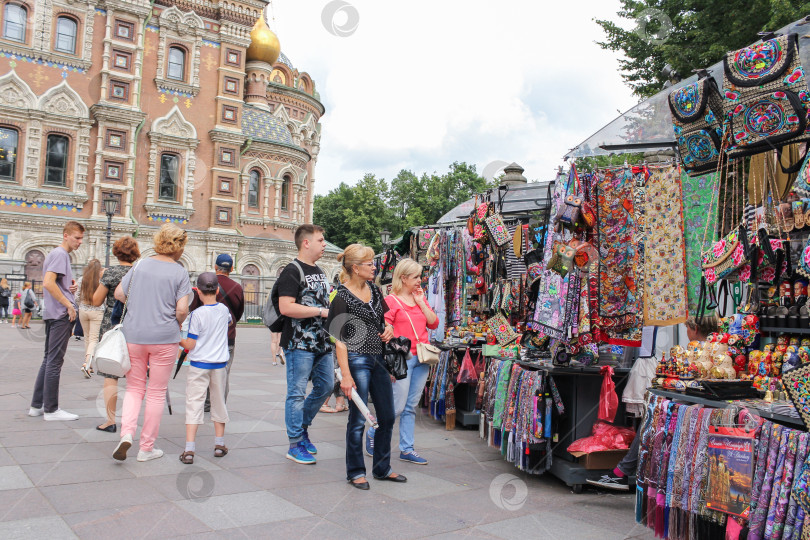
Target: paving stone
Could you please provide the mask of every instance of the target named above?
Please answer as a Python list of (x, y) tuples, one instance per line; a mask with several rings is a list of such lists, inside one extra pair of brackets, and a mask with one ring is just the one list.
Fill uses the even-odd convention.
[(111, 458), (107, 460), (61, 461), (53, 463), (39, 463), (23, 465), (22, 469), (36, 486), (48, 486), (121, 479), (134, 478), (131, 473), (116, 463)]
[(252, 480), (235, 473), (219, 469), (204, 469), (198, 465), (200, 461), (195, 459), (195, 463), (191, 465), (184, 465), (183, 471), (175, 475), (153, 476), (144, 478), (155, 490), (170, 500), (188, 500), (194, 502), (201, 502), (211, 497), (262, 490), (263, 486)]
[(0, 490), (10, 490), (33, 487), (32, 482), (21, 467), (16, 465), (0, 466)]
[(55, 511), (46, 498), (35, 488), (29, 488), (27, 489), (18, 489), (4, 490), (0, 491), (0, 521), (13, 521), (31, 518), (57, 515)]
[(136, 505), (165, 501), (167, 499), (156, 491), (146, 481), (134, 479), (117, 480), (43, 487), (39, 488), (58, 513), (64, 514)]
[(49, 540), (74, 539), (78, 538), (60, 516), (48, 516), (14, 521), (0, 522), (0, 539), (9, 540), (39, 538), (45, 538)]
[(179, 506), (214, 530), (227, 529), (287, 520), (292, 518), (312, 516), (309, 512), (271, 493), (260, 491), (227, 495), (212, 497), (201, 502), (183, 500), (174, 502)]
[[(135, 477), (146, 477), (170, 475), (177, 475), (183, 473), (189, 466), (182, 463), (179, 459), (181, 453), (178, 449), (171, 453), (164, 450), (164, 456), (158, 459), (152, 460), (145, 462), (138, 462), (136, 458), (137, 452), (130, 451), (133, 459), (128, 459), (120, 464), (114, 464), (116, 467), (125, 469)], [(205, 470), (219, 470), (218, 466), (211, 462), (197, 457), (194, 463), (195, 467)]]
[(172, 504), (159, 503), (76, 513), (63, 516), (64, 520), (81, 539), (106, 539), (112, 536), (125, 536), (146, 539), (159, 539), (208, 532), (208, 527), (188, 513)]
[(230, 422), (226, 424), (226, 432), (234, 434), (273, 431), (280, 431), (285, 430), (285, 427), (261, 420), (241, 420), (234, 422)]

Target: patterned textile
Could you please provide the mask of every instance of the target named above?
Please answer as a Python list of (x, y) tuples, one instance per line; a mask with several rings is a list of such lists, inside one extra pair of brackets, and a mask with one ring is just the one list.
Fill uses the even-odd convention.
[(512, 360), (506, 360), (502, 362), (499, 370), (495, 396), (495, 404), (493, 412), (493, 429), (501, 429), (503, 420), (508, 387), (509, 386), (512, 364)]
[(644, 325), (665, 326), (683, 323), (686, 319), (688, 310), (686, 284), (685, 247), (683, 225), (683, 212), (680, 176), (675, 168), (668, 167), (651, 169), (652, 174), (646, 184), (645, 239), (644, 255), (645, 259)]
[(753, 481), (752, 480), (751, 508), (750, 515), (753, 515), (757, 508), (759, 503), (759, 498), (766, 473), (767, 467), (767, 459), (769, 448), (771, 435), (773, 431), (773, 424), (769, 421), (765, 421), (761, 427), (760, 434), (757, 444), (755, 465)]
[[(639, 346), (641, 328), (643, 324), (643, 297), (638, 288), (643, 286), (643, 280), (639, 276), (642, 245), (637, 241), (636, 204), (634, 200), (634, 175), (630, 169), (607, 170), (597, 178), (596, 192), (597, 204), (597, 226), (596, 245), (599, 252), (598, 283), (598, 317), (608, 343), (622, 345)], [(633, 335), (636, 329), (639, 335), (637, 344)]]
[[(560, 234), (550, 231), (546, 236), (546, 244), (544, 250), (543, 268), (533, 321), (536, 330), (551, 338), (558, 339), (565, 339), (570, 318), (570, 314), (565, 311), (565, 302), (567, 297), (570, 274), (564, 279), (558, 274), (546, 268), (552, 255), (554, 240), (561, 241)], [(556, 210), (561, 203), (565, 190), (565, 185), (561, 182), (556, 185), (552, 200), (552, 209)]]
[(810, 365), (806, 365), (799, 368), (792, 370), (784, 376), (783, 382), (796, 409), (799, 415), (802, 419), (807, 429), (810, 429)]
[(690, 312), (696, 310), (702, 274), (701, 269), (704, 234), (708, 223), (709, 232), (707, 242), (714, 239), (712, 232), (716, 228), (717, 215), (716, 211), (710, 213), (710, 203), (713, 193), (717, 188), (717, 177), (715, 173), (694, 177), (682, 174), (681, 179), (683, 198), (683, 228), (685, 241), (688, 303)]
[(760, 540), (763, 538), (774, 480), (774, 476), (777, 465), (782, 436), (784, 428), (782, 425), (773, 425), (771, 432), (769, 446), (767, 456), (767, 466), (760, 493), (756, 510), (751, 513), (749, 524), (749, 534), (748, 538), (751, 540)]
[[(799, 436), (799, 441), (794, 468), (794, 489), (791, 495), (787, 513), (785, 527), (783, 533), (783, 538), (788, 539), (792, 537), (797, 523), (797, 514), (799, 507), (798, 500), (803, 495), (808, 499), (806, 504), (810, 507), (810, 486), (808, 486), (808, 477), (804, 477), (804, 487), (802, 487), (802, 481), (801, 476), (805, 460), (808, 459), (808, 442), (810, 439), (810, 434), (802, 432)], [(806, 467), (810, 470), (810, 464)]]
[(773, 540), (777, 540), (781, 539), (783, 534), (790, 497), (790, 489), (792, 485), (795, 462), (798, 449), (799, 436), (799, 432), (795, 430), (791, 430), (789, 436), (780, 488), (778, 494), (775, 494), (776, 504), (773, 513), (773, 520), (769, 512), (768, 522), (766, 526), (766, 537)]

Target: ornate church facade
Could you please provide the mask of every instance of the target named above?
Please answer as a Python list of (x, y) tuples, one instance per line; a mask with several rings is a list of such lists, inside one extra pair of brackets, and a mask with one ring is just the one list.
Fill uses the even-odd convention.
[[(235, 273), (259, 292), (296, 254), (292, 231), (312, 219), (314, 174), (321, 138), (320, 118), (325, 111), (310, 75), (293, 67), (264, 20), (265, 0), (212, 1), (204, 0), (2, 0), (0, 15), (0, 273), (38, 279), (37, 268), (47, 252), (61, 242), (61, 226), (71, 218), (87, 227), (84, 246), (70, 255), (77, 266), (94, 257), (104, 261), (107, 220), (104, 201), (115, 198), (118, 207), (113, 219), (113, 240), (124, 234), (135, 235), (145, 256), (152, 255), (151, 236), (160, 224), (173, 221), (189, 231), (189, 241), (181, 262), (193, 274), (211, 269), (217, 253), (230, 253), (235, 261)], [(336, 249), (332, 245), (320, 265), (332, 276), (337, 272)]]

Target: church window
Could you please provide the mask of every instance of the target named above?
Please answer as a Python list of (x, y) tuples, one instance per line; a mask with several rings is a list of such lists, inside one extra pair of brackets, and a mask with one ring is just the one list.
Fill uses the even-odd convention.
[(168, 153), (161, 154), (160, 171), (159, 198), (160, 200), (176, 201), (178, 184), (179, 164), (179, 156)]
[(45, 171), (45, 184), (53, 186), (66, 186), (66, 175), (68, 164), (68, 157), (69, 141), (68, 137), (60, 135), (49, 135), (47, 139), (46, 164)]
[(56, 29), (55, 48), (57, 51), (72, 54), (76, 54), (76, 49), (78, 25), (74, 19), (62, 16), (57, 19)]
[(185, 79), (185, 68), (186, 54), (185, 50), (179, 47), (169, 47), (167, 77), (170, 79), (182, 81)]
[(291, 178), (290, 176), (285, 176), (282, 184), (281, 191), (281, 197), (280, 206), (281, 210), (286, 211), (288, 210), (288, 206)]
[(19, 5), (10, 3), (6, 5), (4, 10), (3, 31), (3, 37), (7, 39), (21, 42), (25, 42), (26, 37), (27, 15), (27, 10), (23, 7)]
[(251, 170), (249, 178), (248, 195), (248, 206), (252, 208), (259, 208), (259, 196), (260, 176), (258, 170)]
[(15, 180), (17, 151), (18, 141), (18, 133), (16, 130), (2, 127), (0, 127), (0, 179), (5, 180)]

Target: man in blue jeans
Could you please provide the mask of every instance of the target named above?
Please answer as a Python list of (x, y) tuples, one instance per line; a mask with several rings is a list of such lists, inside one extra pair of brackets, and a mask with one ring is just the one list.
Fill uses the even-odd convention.
[[(285, 420), (290, 447), (286, 457), (300, 464), (314, 464), (317, 450), (310, 440), (308, 430), (315, 416), (332, 391), (334, 383), (334, 366), (331, 343), (325, 327), (325, 322), (329, 312), (329, 283), (326, 275), (315, 263), (323, 256), (326, 246), (323, 229), (317, 225), (306, 224), (297, 228), (294, 236), (298, 254), (297, 259), (283, 270), (278, 279), (279, 311), (285, 318), (280, 344), (286, 356), (287, 392), (285, 404)], [(311, 377), (313, 385), (311, 393), (306, 395), (307, 384)]]

